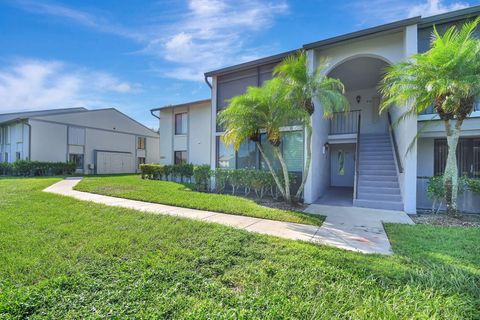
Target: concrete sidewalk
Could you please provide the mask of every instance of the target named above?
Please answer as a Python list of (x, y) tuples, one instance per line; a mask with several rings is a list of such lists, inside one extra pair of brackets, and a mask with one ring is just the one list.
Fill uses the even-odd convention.
[[(334, 246), (348, 250), (368, 253), (391, 254), (390, 244), (379, 218), (371, 217), (366, 221), (367, 226), (360, 228), (344, 228), (346, 221), (338, 214), (331, 213), (331, 207), (321, 208), (310, 206), (307, 210), (312, 213), (327, 215), (327, 219), (321, 227), (317, 226), (277, 221), (192, 209), (178, 207), (120, 198), (95, 194), (73, 190), (74, 187), (82, 178), (67, 178), (45, 189), (44, 191), (71, 197), (85, 201), (89, 201), (106, 205), (132, 209), (157, 214), (161, 214), (217, 223), (249, 231), (288, 239), (305, 241)], [(344, 208), (348, 210), (353, 208)], [(373, 233), (375, 237), (371, 237)]]

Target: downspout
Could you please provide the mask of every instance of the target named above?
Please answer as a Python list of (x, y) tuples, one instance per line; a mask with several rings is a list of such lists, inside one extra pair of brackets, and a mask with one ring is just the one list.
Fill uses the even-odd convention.
[(209, 87), (211, 90), (212, 88), (212, 84), (208, 81), (208, 77), (206, 76), (205, 75), (204, 79), (206, 83)]
[(28, 119), (25, 123), (25, 124), (29, 129), (29, 133), (28, 150), (28, 160), (31, 161), (32, 161), (31, 156), (31, 146), (32, 128), (30, 124), (28, 123)]
[(160, 117), (155, 114), (153, 109), (151, 110), (150, 111), (151, 115), (160, 120)]

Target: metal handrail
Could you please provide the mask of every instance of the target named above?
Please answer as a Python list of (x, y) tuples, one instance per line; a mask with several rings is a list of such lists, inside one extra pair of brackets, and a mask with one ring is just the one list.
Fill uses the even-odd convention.
[(333, 113), (329, 123), (329, 134), (333, 135), (338, 134), (351, 134), (356, 133), (358, 123), (356, 123), (358, 119), (357, 115), (360, 114), (360, 110), (353, 110), (346, 112), (335, 112)]
[(401, 162), (401, 158), (399, 153), (398, 146), (395, 134), (392, 123), (392, 120), (390, 112), (387, 112), (388, 119), (389, 125), (390, 136), (391, 136), (394, 148), (395, 155), (398, 169), (399, 173), (403, 173), (403, 167)]
[(359, 170), (359, 161), (360, 141), (360, 128), (361, 118), (361, 114), (359, 111), (358, 115), (357, 134), (356, 141), (356, 145), (355, 174), (355, 199), (359, 198), (358, 197), (358, 190)]

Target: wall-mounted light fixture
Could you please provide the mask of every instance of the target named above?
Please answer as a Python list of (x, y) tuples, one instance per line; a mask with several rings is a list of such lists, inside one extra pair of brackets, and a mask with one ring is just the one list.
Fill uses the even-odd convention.
[(322, 149), (323, 154), (326, 154), (328, 152), (329, 148), (329, 144), (327, 141), (323, 146), (323, 151)]
[(356, 98), (357, 103), (359, 104), (361, 101), (361, 96), (359, 95), (357, 95)]

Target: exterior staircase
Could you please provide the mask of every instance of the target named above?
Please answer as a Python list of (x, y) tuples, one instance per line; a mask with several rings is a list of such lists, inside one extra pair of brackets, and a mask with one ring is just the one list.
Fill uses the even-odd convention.
[(359, 162), (359, 170), (357, 188), (357, 197), (354, 201), (354, 206), (372, 208), (403, 211), (403, 204), (398, 181), (397, 170), (395, 164), (394, 155), (389, 135), (387, 134), (374, 134), (370, 135), (362, 134), (360, 137)]

